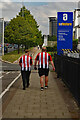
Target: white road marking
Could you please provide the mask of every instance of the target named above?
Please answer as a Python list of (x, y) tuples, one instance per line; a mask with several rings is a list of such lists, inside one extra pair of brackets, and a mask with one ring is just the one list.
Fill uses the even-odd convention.
[(8, 86), (0, 95), (0, 100), (2, 98), (7, 91), (9, 91), (10, 88), (21, 75), (21, 73), (8, 85)]
[(5, 73), (7, 74), (11, 73), (9, 72)]
[(3, 77), (5, 76), (1, 76), (0, 79)]
[(0, 66), (0, 68), (6, 67), (8, 66)]
[[(5, 74), (9, 74), (11, 72), (8, 72), (4, 74), (5, 76)], [(3, 75), (1, 77), (0, 75), (0, 79), (4, 77)]]
[(16, 72), (13, 71), (12, 73), (14, 74)]

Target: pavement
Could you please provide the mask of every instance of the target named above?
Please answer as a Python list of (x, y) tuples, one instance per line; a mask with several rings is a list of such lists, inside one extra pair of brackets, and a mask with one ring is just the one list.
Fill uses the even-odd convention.
[[(40, 86), (39, 77), (37, 71), (32, 70), (31, 76), (30, 79), (30, 87), (25, 90), (22, 90), (22, 79), (20, 78), (21, 83), (18, 88), (14, 88), (17, 89), (17, 90), (15, 94), (7, 106), (3, 114), (3, 118), (80, 118), (80, 114), (79, 109), (74, 99), (66, 86), (64, 88), (64, 84), (60, 81), (62, 80), (57, 79), (56, 74), (55, 72), (50, 72), (49, 75), (49, 81), (48, 85), (49, 85), (48, 89), (44, 89), (44, 91), (40, 91)], [(65, 99), (65, 98), (69, 98), (67, 102)], [(11, 91), (12, 93), (12, 90)], [(69, 102), (70, 101), (72, 102)]]

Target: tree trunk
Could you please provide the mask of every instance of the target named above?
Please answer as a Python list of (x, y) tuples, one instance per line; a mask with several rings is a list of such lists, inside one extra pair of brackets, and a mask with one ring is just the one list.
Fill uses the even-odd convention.
[(24, 52), (23, 47), (23, 43), (22, 46), (22, 54)]
[(28, 47), (25, 43), (25, 49), (28, 49)]
[(25, 48), (26, 50), (26, 46), (25, 44)]
[(18, 43), (18, 55), (19, 53), (19, 49), (20, 45)]

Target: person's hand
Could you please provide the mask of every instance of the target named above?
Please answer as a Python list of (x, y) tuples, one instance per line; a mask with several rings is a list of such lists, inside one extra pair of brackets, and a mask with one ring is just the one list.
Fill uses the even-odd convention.
[(34, 66), (34, 69), (37, 70), (37, 68), (38, 67)]
[(55, 67), (53, 67), (53, 71), (55, 71)]
[(22, 66), (22, 63), (19, 63), (20, 66)]

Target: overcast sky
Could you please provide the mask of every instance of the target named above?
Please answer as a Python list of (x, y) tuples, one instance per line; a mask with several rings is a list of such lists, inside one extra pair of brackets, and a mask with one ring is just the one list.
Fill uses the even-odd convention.
[[(56, 0), (43, 0), (45, 2), (41, 2), (41, 0), (40, 1), (39, 3), (39, 0), (31, 0), (31, 1), (32, 2), (24, 2), (27, 1), (27, 0), (24, 0), (23, 3), (27, 9), (29, 9), (31, 11), (31, 15), (32, 14), (39, 25), (40, 26), (39, 28), (42, 32), (42, 34), (49, 34), (49, 22), (48, 17), (53, 17), (57, 16), (57, 12), (62, 11), (74, 11), (75, 7), (76, 9), (78, 5), (78, 2), (75, 2), (75, 0), (66, 0), (68, 1), (70, 2), (68, 2), (66, 4), (65, 0), (63, 1), (65, 2), (61, 2), (61, 0), (57, 0), (55, 1), (57, 2), (53, 2)], [(22, 0), (3, 0), (3, 2), (0, 2), (0, 17), (4, 17), (5, 19), (5, 21), (7, 21), (13, 18), (13, 17), (17, 17), (16, 16), (20, 10), (20, 9), (22, 6)], [(74, 2), (71, 2), (69, 1), (73, 1)], [(49, 2), (46, 1), (51, 1)], [(28, 0), (29, 1), (30, 1), (30, 0)], [(79, 0), (76, 0), (77, 1)], [(18, 2), (15, 2), (16, 1)]]

